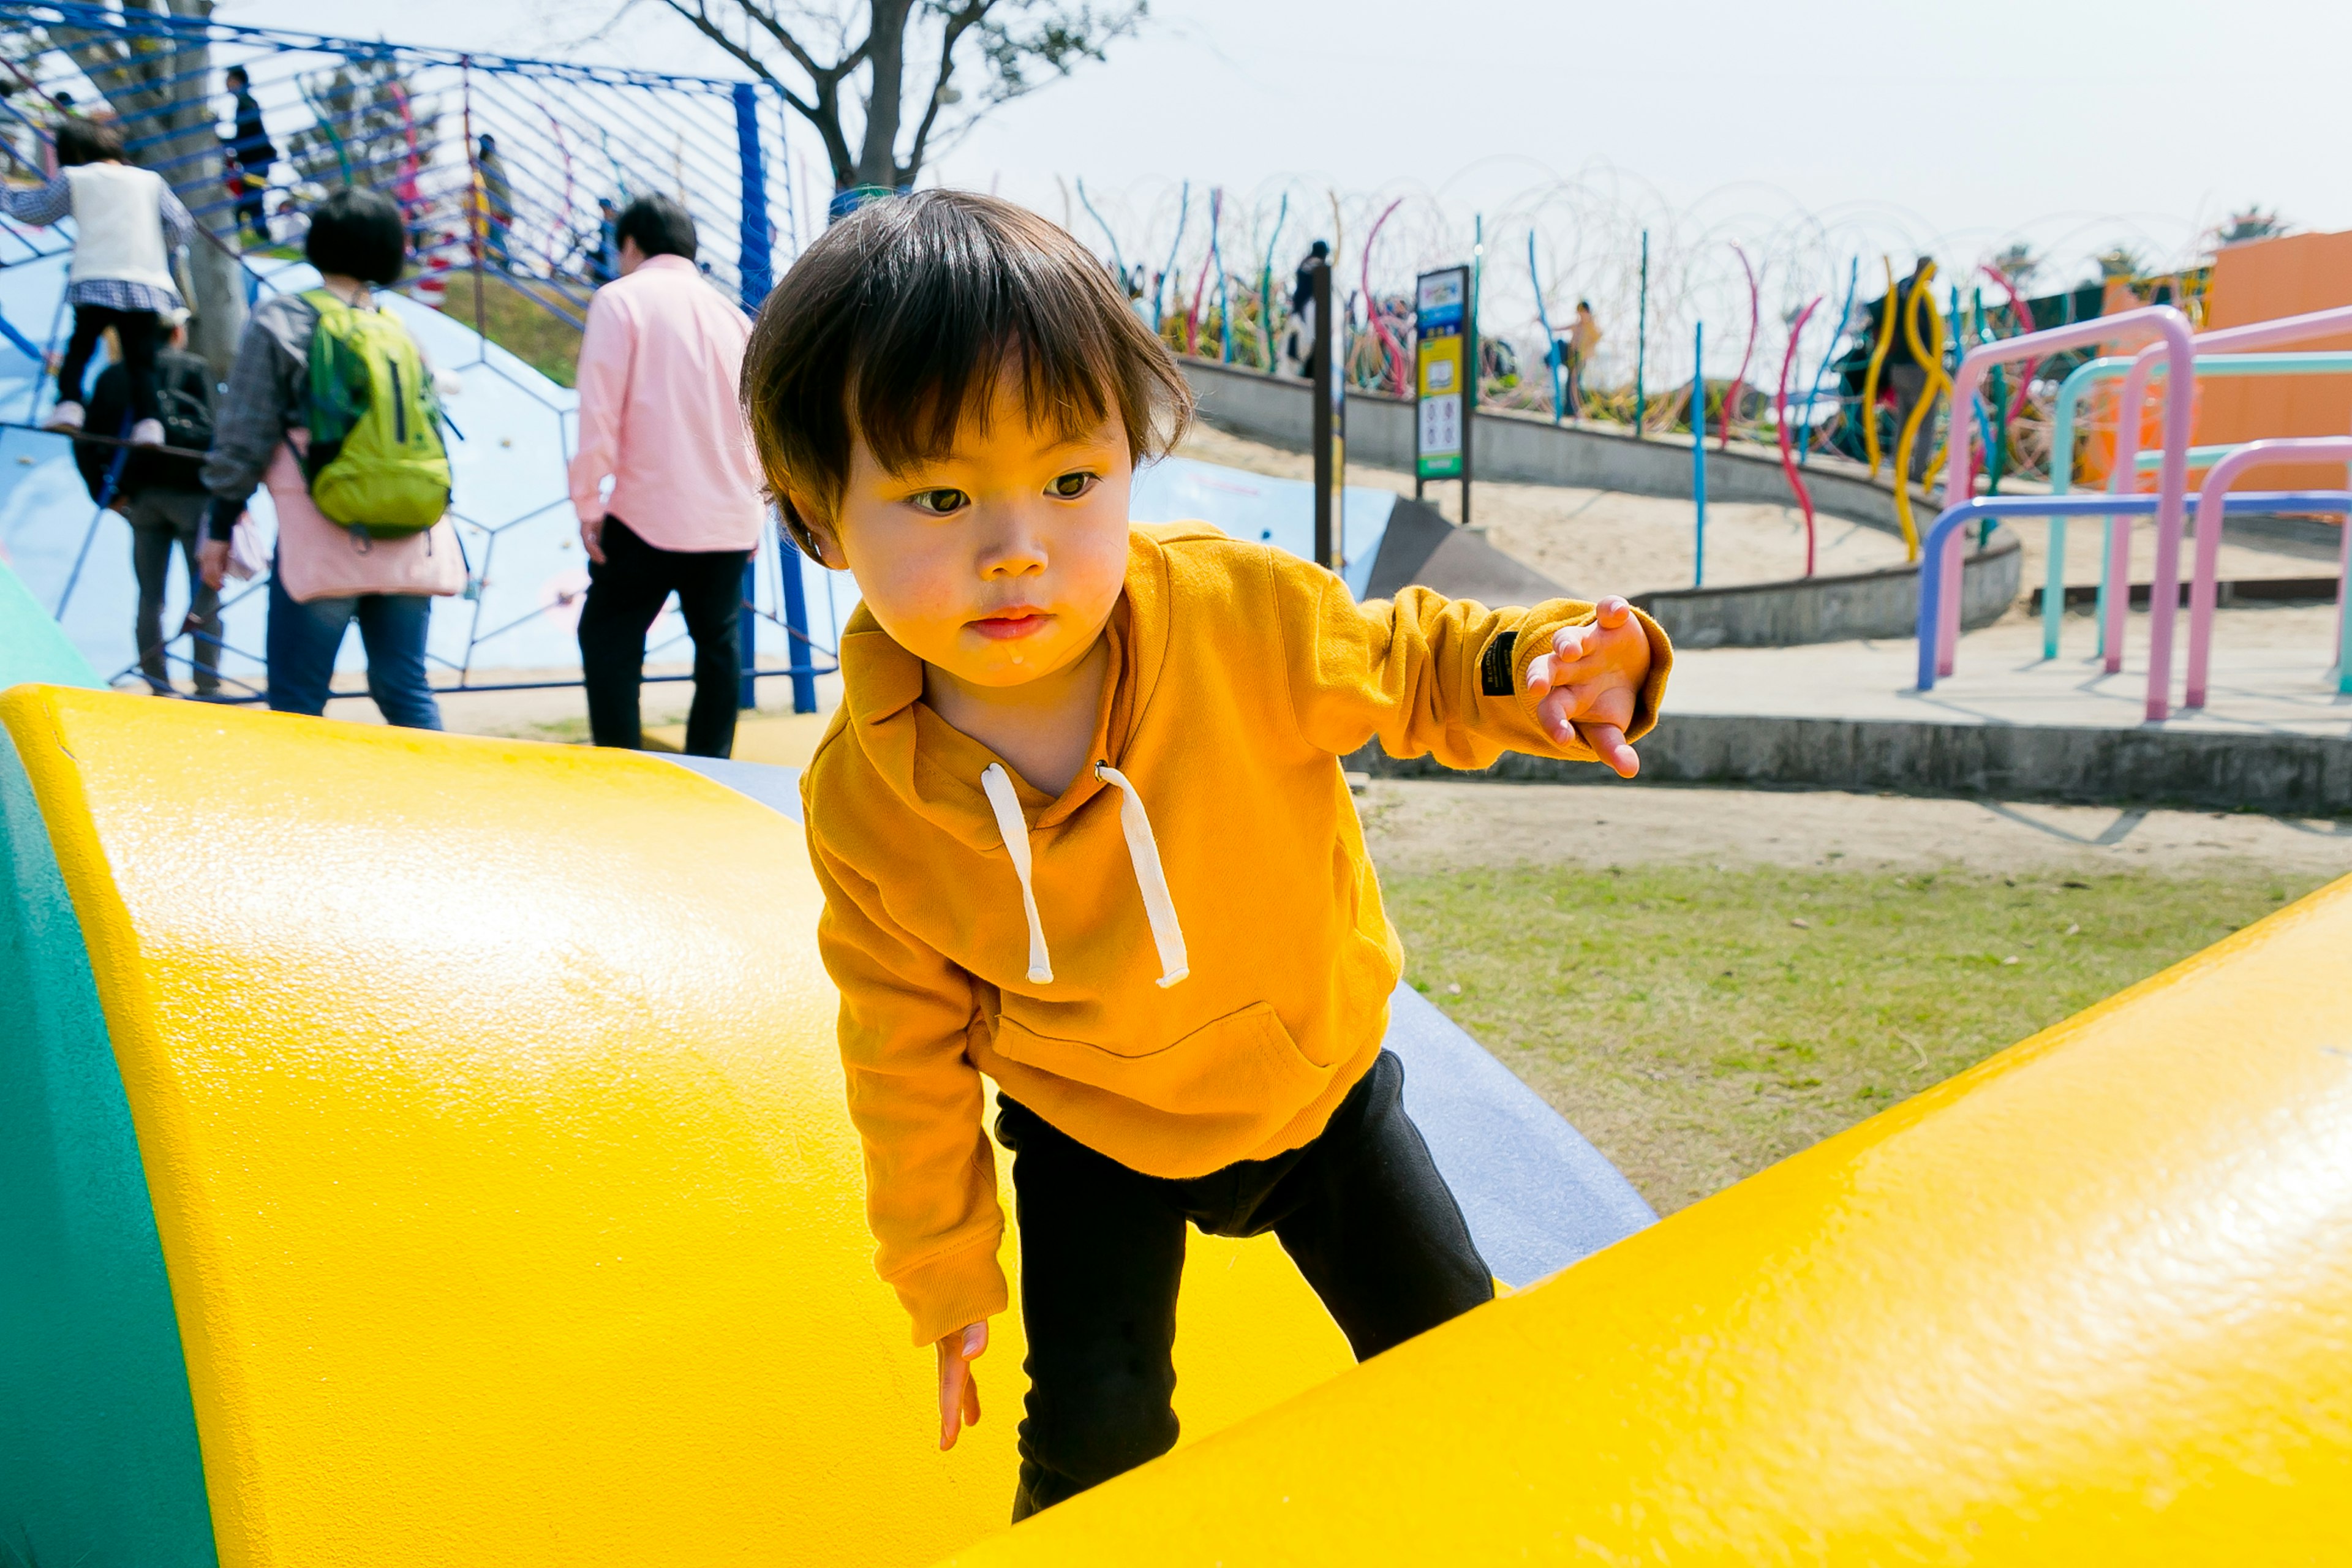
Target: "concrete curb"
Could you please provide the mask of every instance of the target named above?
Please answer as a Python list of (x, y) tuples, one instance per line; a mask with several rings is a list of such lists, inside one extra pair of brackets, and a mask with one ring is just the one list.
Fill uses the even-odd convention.
[[(2319, 736), (1868, 720), (1699, 714), (1666, 716), (1639, 745), (1643, 769), (1635, 784), (1757, 785), (2084, 803), (2179, 805), (2304, 816), (2352, 814), (2352, 741)], [(1483, 778), (1507, 782), (1622, 784), (1599, 766), (1509, 752), (1478, 773), (1455, 773), (1426, 758), (1395, 760), (1373, 744), (1349, 757), (1347, 767), (1391, 778)]]
[[(1781, 647), (1864, 639), (1900, 639), (1915, 635), (1917, 616), (1919, 563), (1911, 563), (1862, 573), (1710, 588), (1664, 590), (1633, 596), (1632, 603), (1655, 617), (1677, 646), (1697, 648), (1719, 647)], [(2000, 619), (2014, 602), (2021, 585), (2023, 551), (2017, 536), (2003, 529), (1990, 548), (1966, 558), (1962, 577), (1962, 627), (1973, 630)]]

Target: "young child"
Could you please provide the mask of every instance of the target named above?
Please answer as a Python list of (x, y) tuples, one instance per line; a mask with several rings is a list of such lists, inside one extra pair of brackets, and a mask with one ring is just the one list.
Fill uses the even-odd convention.
[(13, 217), (37, 224), (51, 224), (71, 214), (77, 229), (68, 296), (75, 310), (71, 335), (59, 372), (58, 400), (44, 426), (51, 430), (79, 431), (85, 423), (84, 387), (89, 363), (106, 328), (115, 329), (129, 382), (130, 441), (160, 446), (164, 438), (154, 377), (159, 316), (183, 308), (171, 268), (171, 255), (194, 238), (194, 220), (160, 175), (124, 163), (122, 135), (116, 125), (69, 116), (56, 132), (58, 174), (38, 188), (0, 194), (0, 203)]
[(1201, 525), (1130, 526), (1131, 472), (1173, 443), (1191, 410), (1181, 374), (1101, 267), (1061, 230), (1005, 202), (939, 191), (873, 205), (835, 226), (798, 261), (762, 310), (744, 366), (743, 396), (765, 472), (803, 550), (856, 575), (865, 600), (840, 639), (845, 699), (803, 782), (851, 1112), (863, 1140), (877, 1266), (938, 1355), (942, 1448), (980, 1412), (971, 1366), (1007, 1299), (982, 1074), (1000, 1086), (996, 1135), (1013, 1152), (1029, 1362), (1015, 1520), (1167, 1451), (1177, 1439), (1171, 1354), (1186, 1222), (1220, 1236), (1275, 1232), (1363, 1359), (1491, 1299), (1491, 1275), (1401, 1100), (1402, 1067), (1381, 1047), (1402, 960), (1338, 758), (1377, 736), (1392, 752), (1475, 768), (1507, 749), (1637, 767), (1628, 742), (1654, 722), (1671, 656), (1662, 633), (1617, 600), (1491, 611), (1417, 588), (1360, 606), (1328, 570)]

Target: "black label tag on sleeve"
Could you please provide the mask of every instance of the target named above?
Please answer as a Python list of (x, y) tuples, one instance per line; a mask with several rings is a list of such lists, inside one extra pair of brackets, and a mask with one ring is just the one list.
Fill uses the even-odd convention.
[(1517, 637), (1517, 630), (1507, 630), (1495, 637), (1484, 652), (1481, 661), (1481, 695), (1491, 697), (1506, 697), (1513, 695), (1513, 652)]

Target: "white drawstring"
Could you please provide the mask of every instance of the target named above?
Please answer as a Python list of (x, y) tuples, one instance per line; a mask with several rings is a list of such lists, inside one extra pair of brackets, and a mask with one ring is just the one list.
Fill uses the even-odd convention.
[(1025, 819), (1009, 773), (1001, 764), (992, 763), (982, 772), (982, 782), (1019, 881), (1029, 935), (1028, 981), (1044, 985), (1053, 981), (1048, 952), (1033, 889), (1031, 848)]
[(1099, 761), (1093, 769), (1097, 778), (1114, 785), (1122, 793), (1121, 825), (1164, 973), (1156, 984), (1164, 989), (1183, 981), (1190, 972), (1182, 931), (1169, 891), (1151, 827), (1137, 788), (1122, 773)]
[[(1162, 967), (1157, 984), (1164, 989), (1184, 981), (1189, 973), (1187, 950), (1149, 820), (1137, 788), (1122, 773), (1105, 763), (1096, 763), (1095, 775), (1121, 792), (1121, 826)], [(1034, 890), (1032, 860), (1027, 825), (1010, 775), (1002, 764), (992, 763), (984, 770), (981, 780), (1019, 881), (1029, 935), (1028, 981), (1039, 984), (1052, 984), (1053, 973)]]

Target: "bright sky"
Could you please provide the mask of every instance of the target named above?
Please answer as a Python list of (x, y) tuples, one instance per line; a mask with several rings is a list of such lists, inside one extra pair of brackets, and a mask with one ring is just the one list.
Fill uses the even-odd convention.
[[(2193, 260), (2200, 235), (2233, 207), (2255, 201), (2303, 228), (2352, 228), (2340, 79), (2348, 32), (2339, 0), (2144, 0), (2125, 11), (2083, 0), (1978, 0), (1961, 22), (1951, 8), (1882, 0), (1678, 0), (1677, 5), (1569, 5), (1550, 0), (1155, 0), (1151, 20), (1101, 63), (1000, 110), (936, 164), (929, 176), (1022, 199), (1101, 242), (1066, 184), (1082, 177), (1129, 259), (1163, 251), (1174, 236), (1180, 181), (1227, 191), (1231, 246), (1266, 238), (1281, 195), (1293, 201), (1276, 264), (1286, 267), (1310, 223), (1328, 233), (1328, 190), (1340, 193), (1350, 247), (1391, 198), (1405, 197), (1373, 277), (1465, 252), (1473, 214), (1486, 216), (1491, 255), (1508, 254), (1531, 321), (1524, 246), (1533, 229), (1548, 292), (1591, 292), (1606, 319), (1631, 314), (1625, 287), (1643, 228), (1654, 231), (1654, 321), (1664, 335), (1694, 315), (1746, 317), (1736, 242), (1763, 268), (1768, 318), (1843, 285), (1853, 258), (1870, 273), (1916, 244), (1962, 266), (2022, 237), (2051, 258), (2042, 288), (2088, 276), (2088, 257), (2122, 239), (2159, 267)], [(593, 45), (577, 40), (611, 9), (600, 0), (485, 5), (478, 0), (227, 0), (223, 19), (733, 75), (722, 58), (646, 0)]]

